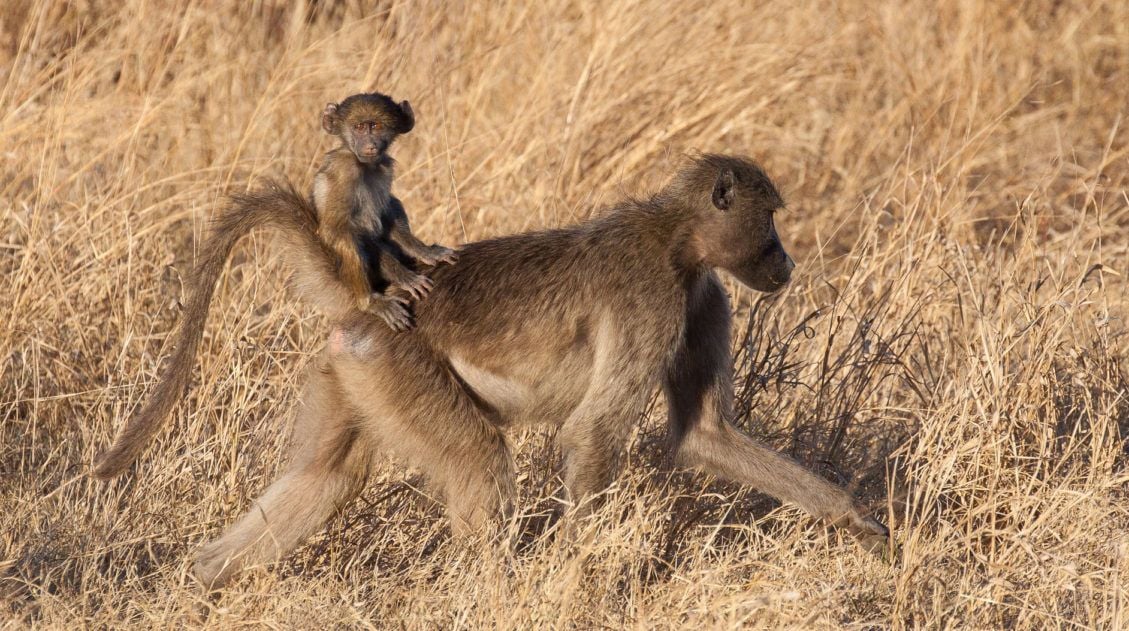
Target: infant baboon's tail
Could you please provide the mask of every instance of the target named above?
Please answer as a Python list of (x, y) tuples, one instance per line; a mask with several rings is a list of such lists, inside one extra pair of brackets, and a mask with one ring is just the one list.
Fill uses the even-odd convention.
[(272, 227), (280, 231), (284, 243), (280, 251), (294, 270), (297, 288), (302, 296), (322, 308), (330, 318), (340, 318), (356, 310), (356, 304), (349, 291), (337, 278), (335, 256), (317, 236), (317, 212), (312, 203), (287, 183), (274, 185), (260, 192), (233, 195), (230, 204), (215, 220), (200, 252), (200, 257), (193, 275), (191, 295), (183, 311), (172, 354), (166, 362), (161, 380), (147, 403), (127, 424), (108, 451), (102, 455), (94, 471), (96, 477), (107, 479), (122, 473), (141, 453), (187, 388), (216, 284), (232, 249), (239, 240), (255, 228)]

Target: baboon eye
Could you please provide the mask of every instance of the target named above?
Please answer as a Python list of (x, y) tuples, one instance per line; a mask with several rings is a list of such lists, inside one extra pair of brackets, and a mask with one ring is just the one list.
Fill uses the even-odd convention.
[(356, 131), (361, 132), (365, 131), (366, 127), (366, 123), (357, 123), (353, 126)]

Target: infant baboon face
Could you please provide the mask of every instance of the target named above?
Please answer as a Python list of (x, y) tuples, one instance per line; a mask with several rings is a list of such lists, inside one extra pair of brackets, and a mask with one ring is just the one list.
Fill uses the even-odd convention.
[(387, 96), (379, 93), (351, 95), (339, 104), (329, 103), (322, 114), (322, 126), (327, 133), (339, 136), (361, 163), (373, 163), (382, 158), (396, 137), (409, 132), (414, 126), (414, 113), (408, 101), (397, 103)]
[(707, 191), (709, 201), (700, 211), (696, 237), (704, 262), (729, 272), (743, 284), (755, 290), (769, 292), (779, 289), (788, 282), (795, 264), (784, 250), (774, 225), (774, 213), (783, 206), (783, 200), (766, 174), (751, 161), (725, 156), (706, 155), (699, 162), (700, 171), (694, 179), (698, 187)]

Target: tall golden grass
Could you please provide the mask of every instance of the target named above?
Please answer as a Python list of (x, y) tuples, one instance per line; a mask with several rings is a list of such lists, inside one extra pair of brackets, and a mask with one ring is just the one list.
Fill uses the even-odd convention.
[[(707, 1), (543, 2), (227, 2), (8, 0), (0, 10), (0, 567), (5, 577), (0, 617), (10, 627), (75, 628), (263, 625), (278, 628), (1129, 628), (1129, 397), (1126, 374), (1129, 253), (1129, 4), (1119, 0), (1025, 2)], [(605, 203), (655, 190), (687, 151), (749, 153), (777, 179), (789, 203), (777, 224), (799, 267), (790, 288), (767, 300), (728, 281), (737, 311), (739, 422), (756, 435), (846, 485), (895, 529), (896, 554), (883, 560), (754, 492), (674, 469), (663, 459), (661, 403), (641, 421), (624, 472), (573, 547), (552, 538), (543, 521), (556, 485), (551, 434), (518, 434), (523, 546), (513, 553), (454, 540), (422, 481), (391, 463), (379, 467), (369, 491), (312, 541), (274, 570), (249, 572), (216, 602), (205, 598), (186, 573), (193, 553), (249, 505), (278, 468), (302, 367), (323, 341), (325, 322), (290, 294), (265, 234), (241, 249), (218, 291), (193, 390), (138, 467), (118, 482), (100, 483), (86, 477), (91, 461), (152, 387), (196, 248), (219, 199), (271, 174), (308, 184), (328, 141), (318, 130), (323, 103), (370, 88), (412, 100), (418, 128), (396, 145), (399, 193), (424, 239), (455, 243), (581, 221)]]

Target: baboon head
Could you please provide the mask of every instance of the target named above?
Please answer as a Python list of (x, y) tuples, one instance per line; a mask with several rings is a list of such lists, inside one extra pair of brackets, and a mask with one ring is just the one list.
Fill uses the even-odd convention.
[(396, 136), (409, 132), (414, 126), (414, 114), (408, 100), (397, 103), (388, 96), (378, 93), (366, 93), (349, 96), (339, 104), (329, 103), (322, 114), (322, 127), (328, 133), (338, 136), (361, 163), (371, 163), (382, 159)]
[(708, 154), (695, 159), (689, 167), (681, 171), (671, 186), (673, 193), (691, 201), (691, 210), (694, 214), (690, 242), (691, 255), (700, 263), (725, 270), (751, 289), (768, 292), (778, 290), (789, 281), (794, 263), (784, 250), (774, 225), (774, 212), (783, 206), (783, 200), (769, 177), (752, 160), (736, 157)]

